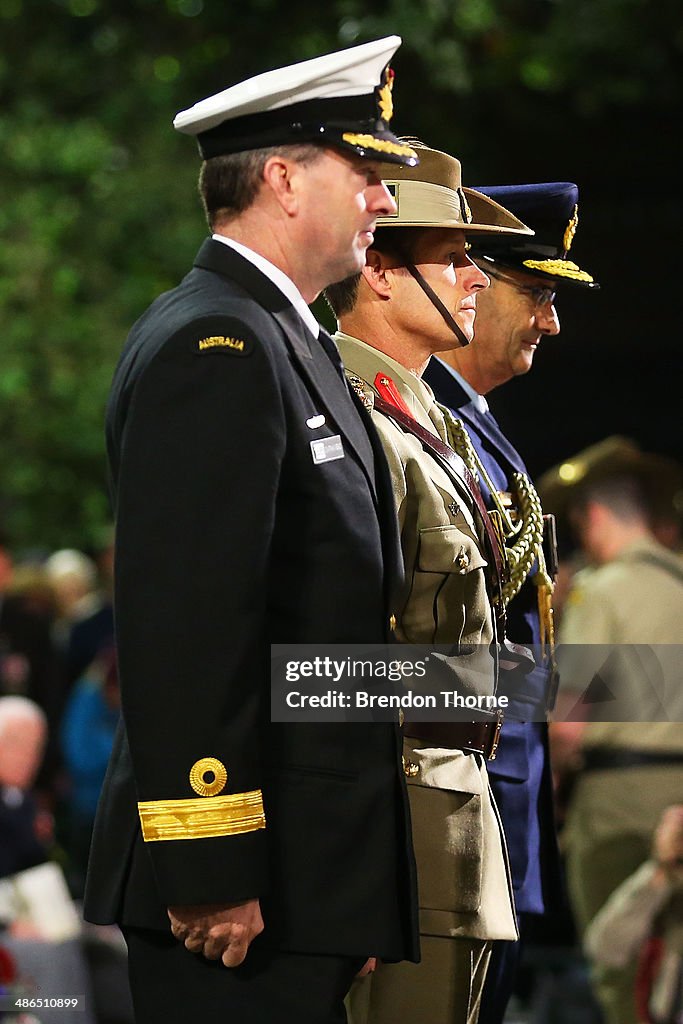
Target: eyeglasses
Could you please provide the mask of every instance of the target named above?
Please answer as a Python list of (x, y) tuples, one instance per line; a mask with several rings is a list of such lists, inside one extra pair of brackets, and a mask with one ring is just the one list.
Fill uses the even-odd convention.
[(501, 272), (497, 269), (493, 269), (487, 264), (483, 269), (486, 274), (511, 285), (518, 291), (530, 297), (533, 301), (536, 308), (549, 304), (554, 304), (556, 297), (556, 291), (546, 286), (540, 286), (524, 285), (512, 277)]

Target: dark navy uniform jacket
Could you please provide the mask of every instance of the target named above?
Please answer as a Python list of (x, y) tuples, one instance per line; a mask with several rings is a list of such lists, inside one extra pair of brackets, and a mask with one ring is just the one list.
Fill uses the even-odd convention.
[[(524, 720), (539, 717), (548, 683), (548, 672), (539, 665), (525, 679), (522, 693), (512, 700), (506, 717), (496, 758), (487, 764), (492, 787), (502, 818), (509, 851), (517, 912), (541, 913), (559, 899), (558, 861), (552, 803), (552, 788), (548, 752), (548, 731), (545, 722)], [(463, 420), (473, 445), (497, 490), (510, 491), (512, 472), (528, 473), (520, 456), (506, 438), (492, 415), (479, 410), (443, 362), (433, 357), (423, 377), (432, 388), (438, 401)], [(527, 578), (520, 592), (508, 606), (507, 634), (510, 640), (525, 645), (537, 645), (540, 641), (536, 586)], [(480, 481), (484, 501), (492, 507), (489, 493), (484, 482)]]
[[(190, 273), (176, 289), (160, 297), (134, 326), (115, 374), (107, 415), (107, 440), (117, 518), (115, 610), (123, 715), (96, 822), (85, 905), (89, 920), (168, 930), (167, 905), (221, 903), (260, 897), (268, 942), (296, 952), (408, 958), (416, 956), (416, 898), (408, 810), (398, 728), (390, 724), (270, 724), (270, 643), (383, 643), (388, 641), (392, 594), (401, 574), (400, 551), (388, 469), (370, 419), (353, 399), (338, 368), (277, 287), (247, 260), (217, 240), (206, 240)], [(217, 759), (228, 772), (222, 793), (196, 797), (188, 775), (203, 758)], [(310, 442), (339, 434), (345, 457), (316, 463)], [(143, 842), (137, 804), (148, 807), (163, 837)], [(234, 796), (233, 834), (221, 834), (223, 820), (211, 800)], [(178, 832), (172, 817), (179, 799), (199, 814)], [(259, 827), (261, 793), (266, 827)]]

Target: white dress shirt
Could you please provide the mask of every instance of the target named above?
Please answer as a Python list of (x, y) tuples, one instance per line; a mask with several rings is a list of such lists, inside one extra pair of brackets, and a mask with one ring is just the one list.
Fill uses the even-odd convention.
[(256, 267), (281, 291), (294, 307), (314, 338), (318, 339), (320, 326), (296, 286), (286, 274), (264, 257), (258, 253), (238, 242), (221, 234), (213, 233), (212, 238), (232, 248)]

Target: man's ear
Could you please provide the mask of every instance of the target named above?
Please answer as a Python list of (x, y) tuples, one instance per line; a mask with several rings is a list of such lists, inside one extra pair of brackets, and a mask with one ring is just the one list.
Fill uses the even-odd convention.
[(366, 253), (366, 262), (361, 272), (366, 284), (379, 299), (388, 300), (391, 296), (392, 285), (391, 274), (384, 256), (377, 250), (370, 247)]
[(298, 166), (295, 162), (280, 156), (273, 156), (266, 161), (263, 171), (263, 178), (265, 186), (271, 190), (273, 196), (287, 215), (293, 216), (297, 213), (299, 204), (296, 189), (293, 184), (293, 178)]

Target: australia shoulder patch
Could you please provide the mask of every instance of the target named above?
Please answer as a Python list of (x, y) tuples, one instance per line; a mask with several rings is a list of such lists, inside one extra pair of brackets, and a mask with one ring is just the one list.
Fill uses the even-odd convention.
[(204, 355), (219, 353), (240, 357), (248, 356), (253, 350), (253, 341), (246, 336), (210, 334), (198, 337), (195, 342), (194, 347), (197, 354)]

